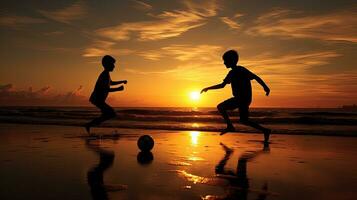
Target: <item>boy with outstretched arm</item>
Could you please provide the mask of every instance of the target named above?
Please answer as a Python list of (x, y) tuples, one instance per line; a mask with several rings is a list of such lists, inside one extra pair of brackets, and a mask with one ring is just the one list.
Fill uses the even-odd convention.
[(231, 69), (225, 78), (222, 83), (209, 87), (202, 89), (201, 93), (206, 92), (209, 90), (224, 88), (226, 84), (231, 84), (232, 89), (233, 97), (224, 101), (217, 106), (219, 111), (223, 117), (227, 125), (226, 129), (222, 130), (221, 135), (226, 134), (224, 133), (235, 131), (235, 129), (227, 114), (227, 110), (231, 110), (239, 108), (240, 122), (245, 125), (250, 126), (259, 130), (264, 133), (264, 142), (268, 142), (271, 130), (260, 125), (254, 122), (249, 119), (249, 106), (252, 100), (252, 95), (251, 80), (256, 80), (264, 89), (267, 97), (270, 92), (269, 88), (262, 79), (244, 67), (237, 65), (239, 58), (238, 53), (234, 50), (230, 50), (225, 52), (223, 56), (223, 60), (226, 67)]

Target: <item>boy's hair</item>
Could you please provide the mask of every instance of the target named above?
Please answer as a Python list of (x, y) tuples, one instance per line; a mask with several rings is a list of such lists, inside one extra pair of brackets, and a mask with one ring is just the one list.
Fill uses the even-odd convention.
[(102, 63), (103, 67), (107, 67), (105, 66), (109, 64), (115, 63), (116, 60), (111, 56), (109, 55), (105, 55), (102, 59)]
[(235, 63), (237, 63), (239, 59), (239, 55), (237, 51), (233, 50), (228, 50), (230, 51), (226, 51), (223, 55), (224, 56), (222, 56), (224, 60), (230, 60), (234, 62)]

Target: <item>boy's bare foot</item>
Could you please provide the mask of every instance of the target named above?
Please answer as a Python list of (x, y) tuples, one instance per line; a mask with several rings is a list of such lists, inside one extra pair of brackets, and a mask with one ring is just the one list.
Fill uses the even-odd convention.
[(268, 142), (269, 140), (270, 135), (271, 133), (271, 129), (267, 129), (263, 132), (264, 134), (264, 142)]
[(232, 126), (228, 126), (226, 129), (222, 130), (220, 134), (221, 136), (229, 132), (234, 132), (235, 130), (236, 129)]

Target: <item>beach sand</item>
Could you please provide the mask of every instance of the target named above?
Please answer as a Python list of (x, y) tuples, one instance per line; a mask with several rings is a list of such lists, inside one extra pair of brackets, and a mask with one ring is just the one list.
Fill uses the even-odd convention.
[[(149, 130), (131, 129), (95, 128), (94, 133), (107, 135), (116, 132), (118, 136), (99, 139), (87, 137), (84, 130), (80, 127), (40, 125), (0, 124), (0, 200), (13, 199), (143, 199), (147, 200), (154, 199), (357, 199), (357, 173), (357, 137), (316, 136), (306, 135), (272, 135), (270, 144), (265, 146), (262, 142), (263, 138), (261, 134), (234, 133), (221, 136), (214, 132)], [(151, 153), (140, 153), (136, 144), (138, 136), (148, 134), (154, 138), (155, 145)]]

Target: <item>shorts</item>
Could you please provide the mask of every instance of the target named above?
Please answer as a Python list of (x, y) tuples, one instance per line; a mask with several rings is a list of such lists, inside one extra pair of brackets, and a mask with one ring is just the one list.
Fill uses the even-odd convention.
[(100, 103), (96, 102), (97, 103), (92, 103), (101, 110), (102, 116), (115, 116), (116, 114), (113, 108), (104, 102)]
[(238, 98), (234, 97), (231, 98), (226, 100), (220, 103), (220, 104), (216, 107), (220, 109), (221, 108), (224, 110), (233, 110), (237, 108), (239, 109), (239, 115), (241, 120), (248, 120), (249, 116), (249, 107), (250, 103), (244, 103), (240, 102)]

